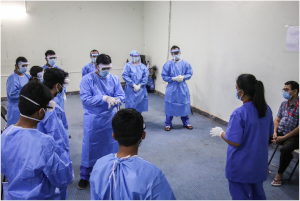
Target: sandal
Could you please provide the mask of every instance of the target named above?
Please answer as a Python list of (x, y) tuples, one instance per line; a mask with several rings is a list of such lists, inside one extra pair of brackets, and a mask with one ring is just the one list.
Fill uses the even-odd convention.
[[(284, 180), (276, 180), (274, 179), (271, 183), (272, 186), (277, 186), (277, 187), (282, 185), (282, 182)], [(274, 181), (277, 182), (281, 182), (280, 184), (274, 183)]]
[(170, 131), (171, 129), (171, 127), (170, 126), (166, 126), (165, 129), (165, 131)]
[(194, 129), (193, 128), (192, 125), (188, 124), (188, 125), (184, 127), (190, 130)]

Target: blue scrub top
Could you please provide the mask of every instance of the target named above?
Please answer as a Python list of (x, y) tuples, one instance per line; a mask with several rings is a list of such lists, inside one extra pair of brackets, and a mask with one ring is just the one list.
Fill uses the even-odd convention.
[(243, 183), (255, 183), (264, 181), (267, 179), (268, 157), (268, 149), (269, 135), (273, 135), (274, 129), (273, 118), (271, 110), (268, 105), (265, 117), (259, 119), (258, 111), (252, 102), (247, 102), (235, 110), (232, 114), (229, 121), (225, 138), (230, 141), (241, 144), (239, 147), (228, 145), (227, 155), (226, 174), (227, 179), (231, 181)]

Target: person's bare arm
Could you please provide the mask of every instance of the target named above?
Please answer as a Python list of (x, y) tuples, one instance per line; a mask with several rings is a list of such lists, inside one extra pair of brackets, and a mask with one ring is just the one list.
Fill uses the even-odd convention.
[(226, 141), (229, 145), (236, 147), (239, 147), (241, 144), (230, 141), (225, 138), (226, 133), (224, 132), (222, 132), (221, 136), (225, 142)]

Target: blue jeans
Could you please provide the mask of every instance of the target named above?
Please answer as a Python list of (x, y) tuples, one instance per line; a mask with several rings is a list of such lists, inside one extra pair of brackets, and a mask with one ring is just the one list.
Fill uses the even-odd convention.
[(92, 171), (93, 167), (88, 167), (80, 166), (80, 171), (81, 171), (80, 175), (81, 179), (85, 180), (89, 180), (90, 176), (90, 174)]
[[(165, 122), (166, 126), (170, 126), (172, 129), (172, 122), (173, 116), (170, 116), (166, 115), (166, 121)], [(189, 123), (189, 117), (187, 116), (182, 116), (181, 119), (184, 127), (186, 127)]]

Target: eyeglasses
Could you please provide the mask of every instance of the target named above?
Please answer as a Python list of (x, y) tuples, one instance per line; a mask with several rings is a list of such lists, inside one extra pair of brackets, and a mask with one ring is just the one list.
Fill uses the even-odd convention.
[(175, 53), (171, 53), (171, 55), (177, 55), (181, 52), (173, 52)]
[(283, 88), (282, 91), (283, 92), (287, 92), (291, 90), (292, 92), (292, 90), (287, 88)]

